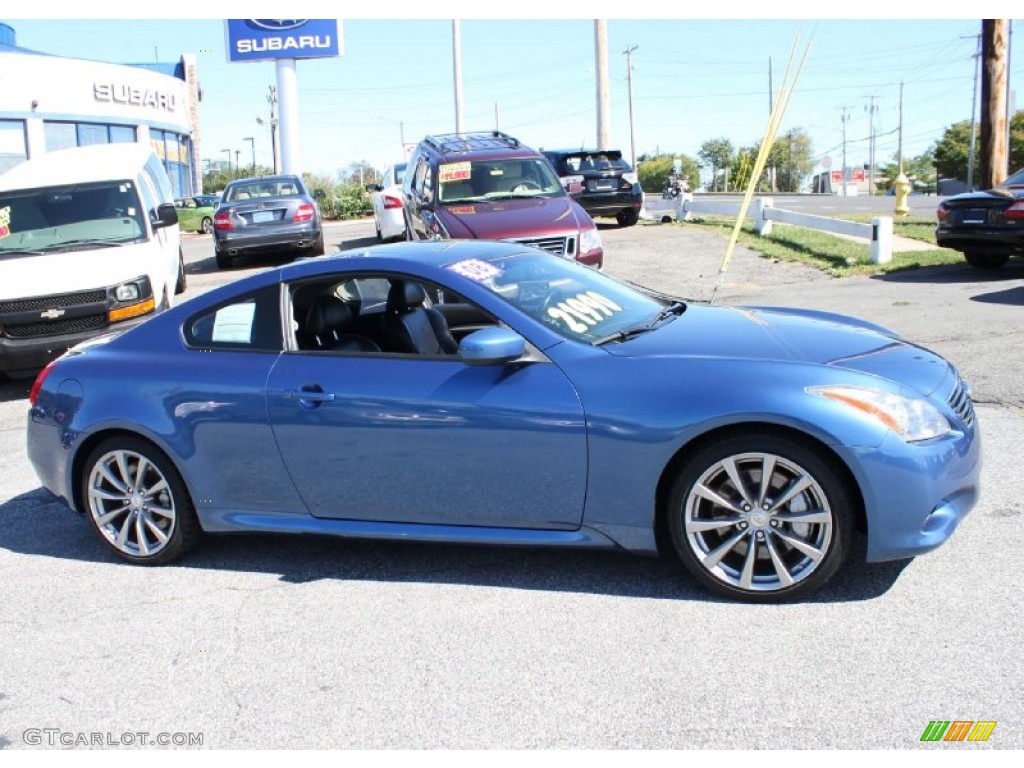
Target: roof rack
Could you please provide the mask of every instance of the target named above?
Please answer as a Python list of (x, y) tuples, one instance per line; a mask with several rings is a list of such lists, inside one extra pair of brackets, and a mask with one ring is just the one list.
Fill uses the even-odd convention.
[(519, 148), (521, 145), (518, 139), (499, 131), (456, 133), (427, 136), (424, 141), (442, 153), (468, 152), (488, 149)]

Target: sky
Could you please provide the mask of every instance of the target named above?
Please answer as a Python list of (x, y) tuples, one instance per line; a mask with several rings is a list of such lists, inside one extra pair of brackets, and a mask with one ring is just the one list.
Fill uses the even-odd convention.
[[(884, 19), (887, 3), (857, 3), (858, 19), (614, 19), (622, 4), (587, 4), (587, 11), (607, 18), (611, 101), (611, 144), (629, 156), (630, 134), (626, 49), (632, 48), (635, 153), (684, 153), (694, 158), (703, 141), (724, 136), (740, 147), (760, 142), (769, 117), (769, 61), (777, 91), (796, 43), (796, 61), (808, 51), (794, 88), (778, 133), (799, 127), (811, 136), (815, 159), (841, 166), (845, 112), (847, 164), (867, 163), (873, 103), (877, 163), (885, 163), (896, 155), (900, 124), (900, 86), (903, 82), (903, 148), (907, 158), (928, 150), (950, 124), (970, 118), (979, 19)], [(304, 170), (332, 175), (360, 160), (382, 169), (402, 158), (401, 140), (412, 145), (425, 135), (455, 130), (451, 19), (346, 19), (342, 19), (343, 56), (297, 63), (301, 157)], [(596, 143), (594, 20), (546, 18), (544, 3), (516, 3), (519, 19), (465, 18), (460, 25), (465, 129), (502, 130), (537, 148), (592, 146)], [(15, 28), (19, 46), (66, 56), (120, 63), (175, 60), (183, 53), (195, 53), (204, 96), (201, 109), (203, 157), (224, 160), (223, 149), (240, 150), (243, 164), (252, 156), (246, 137), (254, 137), (257, 164), (271, 165), (270, 131), (255, 120), (268, 117), (267, 88), (275, 82), (274, 63), (227, 63), (223, 19), (128, 19), (139, 6), (116, 2), (103, 6), (104, 19), (1, 19)], [(1024, 109), (1024, 22), (1013, 23), (1010, 76), (1013, 104)], [(219, 17), (235, 17), (273, 10), (269, 3), (217, 5)], [(336, 14), (342, 5), (298, 2), (297, 8), (318, 19)], [(446, 14), (481, 16), (481, 3), (445, 4)], [(982, 3), (984, 16), (1007, 18), (1012, 11), (1010, 3)], [(907, 15), (935, 14), (934, 4), (910, 3), (899, 7)], [(820, 4), (786, 3), (786, 13), (820, 14)], [(650, 17), (659, 12), (653, 4), (643, 9)]]

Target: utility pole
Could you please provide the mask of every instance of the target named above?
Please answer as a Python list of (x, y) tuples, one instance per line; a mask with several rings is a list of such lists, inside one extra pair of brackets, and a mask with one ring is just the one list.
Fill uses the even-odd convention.
[(463, 116), (463, 106), (461, 60), (461, 41), (460, 20), (452, 20), (453, 69), (455, 110), (455, 133), (464, 133)]
[(981, 35), (977, 35), (977, 49), (974, 55), (975, 63), (975, 71), (972, 98), (968, 170), (966, 182), (968, 190), (975, 190), (975, 176), (974, 172), (976, 152), (977, 128), (976, 112), (978, 99), (977, 94), (978, 84), (980, 77), (981, 49)]
[(494, 104), (495, 126), (495, 130), (500, 132), (499, 108), (499, 104), (496, 100)]
[(607, 20), (595, 20), (595, 55), (597, 118), (597, 149), (608, 149), (609, 143), (610, 109), (607, 37)]
[(984, 107), (981, 116), (981, 136), (982, 152), (980, 181), (983, 189), (991, 189), (1005, 180), (1008, 157), (1006, 115), (1007, 93), (1007, 19), (982, 19), (982, 103)]
[(248, 141), (251, 145), (251, 159), (252, 157), (251, 175), (254, 176), (256, 175), (255, 143), (255, 137), (245, 137), (242, 141)]
[(235, 155), (235, 168), (238, 169), (240, 168), (240, 152), (241, 150), (236, 149), (235, 151), (234, 149)]
[(843, 106), (841, 116), (843, 139), (842, 150), (841, 195), (846, 196), (846, 185), (848, 180), (847, 163), (847, 142), (846, 125), (850, 118), (848, 111), (849, 107)]
[(898, 170), (899, 174), (903, 174), (904, 170), (903, 161), (903, 97), (904, 83), (902, 80), (900, 83), (899, 110), (898, 139), (897, 159), (898, 157)]
[(870, 102), (866, 109), (869, 114), (869, 169), (868, 196), (874, 195), (875, 152), (875, 140), (874, 117), (878, 110), (878, 106), (874, 102), (877, 97), (874, 95), (869, 96)]
[[(768, 66), (768, 85), (769, 107), (769, 120), (774, 112), (773, 67), (772, 57), (769, 57)], [(770, 189), (773, 194), (777, 191), (776, 184), (776, 169), (773, 163), (769, 169), (769, 175)]]
[(628, 96), (630, 134), (631, 160), (631, 165), (635, 170), (636, 166), (635, 140), (634, 133), (633, 94), (631, 54), (640, 46), (634, 45), (623, 52), (627, 59), (627, 74)]

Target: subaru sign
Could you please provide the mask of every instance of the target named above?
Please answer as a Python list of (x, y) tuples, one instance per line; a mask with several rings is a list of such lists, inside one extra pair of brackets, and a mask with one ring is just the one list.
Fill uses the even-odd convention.
[(227, 45), (229, 61), (234, 62), (332, 57), (341, 55), (340, 24), (337, 19), (318, 20), (306, 19), (285, 20), (271, 19), (232, 19), (226, 21)]

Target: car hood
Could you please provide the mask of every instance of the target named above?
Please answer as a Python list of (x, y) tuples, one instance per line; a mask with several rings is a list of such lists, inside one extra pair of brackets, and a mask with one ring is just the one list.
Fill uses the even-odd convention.
[(154, 268), (154, 255), (158, 250), (153, 242), (27, 255), (0, 255), (0, 300), (70, 293), (107, 287), (145, 275), (150, 275)]
[(890, 331), (855, 318), (810, 310), (778, 308), (737, 308), (690, 305), (684, 314), (652, 331), (619, 344), (611, 343), (603, 347), (610, 353), (623, 356), (667, 356), (770, 360), (810, 363), (861, 372), (911, 386), (924, 395), (932, 394), (948, 374), (950, 364), (934, 353), (900, 339)]
[(562, 231), (575, 231), (579, 229), (579, 222), (572, 202), (566, 197), (549, 198), (526, 198), (511, 200), (443, 206), (439, 209), (439, 217), (451, 237), (495, 240), (524, 238), (551, 234)]

